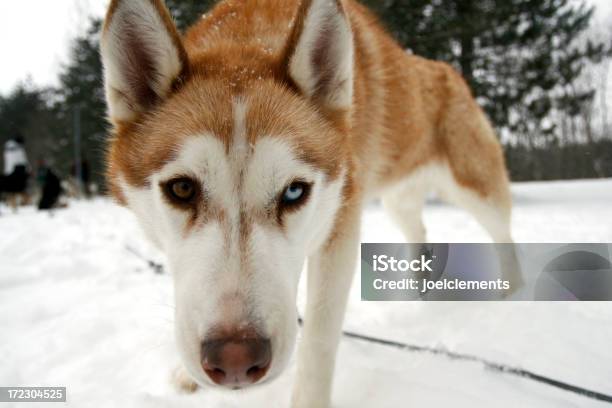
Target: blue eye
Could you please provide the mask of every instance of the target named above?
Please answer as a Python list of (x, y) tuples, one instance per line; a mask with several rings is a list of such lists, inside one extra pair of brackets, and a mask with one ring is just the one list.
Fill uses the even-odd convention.
[(307, 196), (309, 185), (303, 182), (294, 182), (286, 189), (284, 193), (282, 198), (283, 204), (290, 205), (297, 204), (301, 202)]

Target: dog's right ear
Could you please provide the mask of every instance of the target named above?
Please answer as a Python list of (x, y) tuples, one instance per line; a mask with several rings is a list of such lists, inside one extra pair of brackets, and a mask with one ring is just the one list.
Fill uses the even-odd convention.
[(167, 97), (177, 79), (186, 73), (188, 66), (188, 58), (175, 25), (166, 7), (161, 0), (113, 0), (108, 11), (101, 38), (101, 53), (104, 70), (105, 85), (109, 116), (112, 123), (116, 125), (122, 122), (132, 121)]

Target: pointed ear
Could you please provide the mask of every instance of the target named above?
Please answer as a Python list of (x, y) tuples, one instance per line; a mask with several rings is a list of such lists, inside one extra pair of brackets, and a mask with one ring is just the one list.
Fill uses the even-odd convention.
[(287, 46), (286, 57), (289, 75), (304, 94), (327, 108), (348, 110), (352, 106), (353, 89), (354, 53), (353, 36), (348, 18), (340, 0), (302, 0), (295, 22), (294, 29)]
[(120, 122), (133, 120), (141, 113), (146, 111), (168, 96), (176, 80), (187, 72), (188, 59), (177, 30), (167, 9), (161, 0), (113, 0), (108, 11), (101, 38), (101, 53), (104, 71), (106, 95), (110, 119), (115, 124)]

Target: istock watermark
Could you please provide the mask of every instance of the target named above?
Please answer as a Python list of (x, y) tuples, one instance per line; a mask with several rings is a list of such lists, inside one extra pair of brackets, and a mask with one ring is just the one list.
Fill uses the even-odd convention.
[(373, 270), (376, 272), (383, 272), (390, 271), (399, 272), (397, 271), (406, 272), (410, 271), (415, 272), (426, 272), (424, 271), (433, 272), (431, 265), (434, 259), (427, 259), (425, 255), (421, 255), (420, 259), (406, 260), (405, 259), (397, 260), (393, 256), (381, 255), (382, 256), (373, 255)]
[(418, 300), (435, 301), (460, 300), (471, 301), (502, 300), (583, 301), (612, 301), (612, 271), (611, 262), (612, 244), (603, 243), (539, 244), (362, 244), (361, 259), (361, 278), (362, 299), (368, 301), (401, 301)]

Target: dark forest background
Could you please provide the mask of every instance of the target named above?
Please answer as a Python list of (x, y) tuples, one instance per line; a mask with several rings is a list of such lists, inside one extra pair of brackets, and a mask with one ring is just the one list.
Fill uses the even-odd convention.
[[(545, 180), (602, 177), (612, 177), (612, 134), (608, 116), (607, 74), (612, 54), (612, 32), (593, 27), (595, 9), (578, 0), (363, 0), (380, 18), (389, 31), (409, 52), (451, 63), (463, 74), (494, 124), (505, 149), (511, 175), (514, 180)], [(101, 64), (98, 51), (100, 20), (92, 19), (86, 32), (72, 42), (69, 61), (63, 66), (57, 87), (38, 88), (26, 82), (19, 85), (9, 95), (0, 95), (0, 142), (19, 133), (25, 136), (31, 163), (43, 159), (63, 176), (69, 176), (78, 149), (91, 168), (93, 179), (103, 185), (103, 150), (107, 133)], [(216, 2), (209, 0), (166, 0), (180, 29), (183, 30)], [(75, 131), (82, 135), (80, 146), (75, 146)]]

